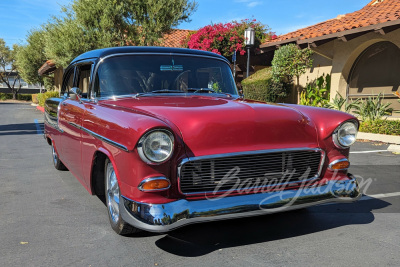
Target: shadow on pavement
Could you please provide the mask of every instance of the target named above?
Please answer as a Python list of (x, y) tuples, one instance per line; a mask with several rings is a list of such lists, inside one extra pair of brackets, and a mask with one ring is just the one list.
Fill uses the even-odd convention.
[(23, 102), (21, 101), (13, 102), (9, 101), (11, 102), (6, 102), (0, 101), (0, 105), (13, 105), (18, 104), (31, 105), (31, 102)]
[[(38, 126), (34, 123), (24, 123), (20, 124), (14, 124), (0, 125), (0, 136), (3, 135), (23, 135), (34, 134), (38, 134), (37, 127)], [(40, 130), (43, 132), (44, 127), (44, 123), (39, 123)]]
[(187, 257), (195, 257), (204, 255), (220, 249), (240, 246), (284, 239), (323, 231), (348, 225), (368, 224), (374, 221), (374, 216), (372, 211), (382, 209), (392, 204), (378, 199), (374, 199), (366, 201), (361, 201), (349, 204), (334, 204), (314, 207), (290, 212), (273, 214), (262, 216), (192, 225), (173, 231), (155, 242), (160, 249), (175, 255)]

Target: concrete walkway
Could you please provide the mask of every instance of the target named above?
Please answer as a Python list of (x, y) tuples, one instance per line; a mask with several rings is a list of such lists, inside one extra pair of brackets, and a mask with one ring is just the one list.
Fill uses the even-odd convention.
[(377, 141), (392, 144), (388, 147), (388, 151), (390, 151), (400, 153), (400, 136), (389, 135), (377, 134), (369, 133), (359, 132), (356, 139), (363, 140)]

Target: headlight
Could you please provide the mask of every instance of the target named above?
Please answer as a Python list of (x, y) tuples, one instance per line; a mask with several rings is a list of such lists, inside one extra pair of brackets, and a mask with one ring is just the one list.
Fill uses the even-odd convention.
[(348, 121), (339, 126), (334, 132), (333, 135), (333, 140), (336, 146), (340, 148), (347, 148), (352, 145), (356, 141), (358, 130), (358, 123), (355, 121)]
[(139, 140), (138, 147), (138, 152), (142, 160), (147, 163), (154, 164), (158, 164), (164, 162), (170, 158), (172, 154), (174, 145), (174, 140), (173, 136), (169, 131), (163, 130), (154, 130), (147, 133)]

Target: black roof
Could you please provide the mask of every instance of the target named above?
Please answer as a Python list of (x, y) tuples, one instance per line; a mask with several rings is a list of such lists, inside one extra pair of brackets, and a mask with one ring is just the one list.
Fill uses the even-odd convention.
[(202, 55), (214, 57), (222, 59), (227, 60), (226, 58), (220, 55), (211, 52), (191, 49), (185, 48), (179, 48), (159, 47), (137, 46), (126, 46), (124, 47), (114, 47), (94, 50), (86, 52), (80, 55), (73, 60), (71, 64), (75, 62), (87, 59), (103, 58), (103, 57), (114, 54), (129, 53), (147, 52), (154, 53), (178, 53), (187, 54)]

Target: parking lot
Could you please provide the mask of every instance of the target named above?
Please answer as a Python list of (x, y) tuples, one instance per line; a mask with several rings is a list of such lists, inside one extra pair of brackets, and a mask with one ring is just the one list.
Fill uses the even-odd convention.
[(290, 264), (301, 266), (380, 266), (387, 265), (400, 266), (400, 155), (386, 151), (388, 144), (361, 141), (353, 146), (350, 160), (352, 164), (350, 172), (358, 177), (365, 194), (360, 201), (350, 204), (332, 204), (314, 207), (302, 210), (264, 216), (201, 224), (188, 226), (166, 234), (141, 233), (135, 236), (125, 237), (116, 235), (109, 225), (105, 205), (95, 196), (91, 196), (71, 173), (56, 171), (52, 165), (50, 147), (42, 137), (43, 114), (28, 104), (0, 103), (0, 266), (286, 266)]

